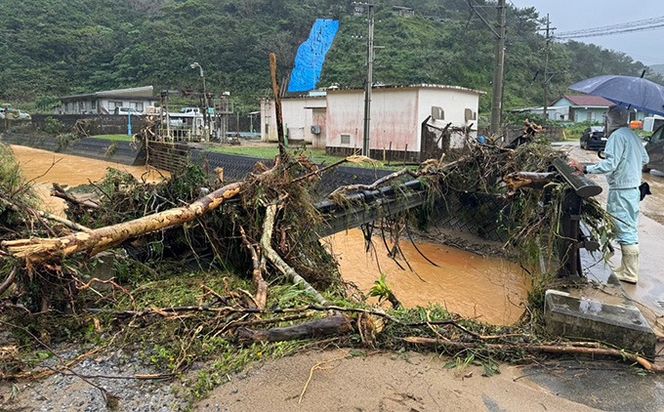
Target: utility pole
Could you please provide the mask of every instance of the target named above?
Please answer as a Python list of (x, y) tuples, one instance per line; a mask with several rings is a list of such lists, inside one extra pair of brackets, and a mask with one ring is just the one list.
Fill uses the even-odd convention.
[(363, 138), (363, 146), (362, 155), (370, 157), (370, 133), (371, 111), (371, 106), (373, 82), (374, 45), (374, 4), (366, 3), (354, 3), (355, 5), (365, 7), (368, 13), (368, 27), (367, 50), (367, 77), (365, 87), (364, 127)]
[(504, 65), (505, 59), (506, 18), (506, 0), (498, 0), (498, 11), (497, 9), (498, 28), (495, 53), (496, 66), (494, 71), (493, 88), (493, 96), (491, 122), (491, 133), (498, 134), (502, 124), (502, 102), (503, 86), (505, 69)]
[(548, 119), (548, 86), (550, 81), (549, 76), (549, 69), (550, 47), (551, 42), (552, 38), (552, 32), (555, 28), (550, 27), (550, 20), (548, 12), (546, 18), (545, 37), (546, 41), (545, 48), (544, 80), (543, 83), (543, 116), (545, 120)]

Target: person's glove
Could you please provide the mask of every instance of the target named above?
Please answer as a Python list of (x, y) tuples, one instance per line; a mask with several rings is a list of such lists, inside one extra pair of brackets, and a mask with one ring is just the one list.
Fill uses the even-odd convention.
[(640, 195), (640, 200), (643, 201), (646, 196), (652, 194), (649, 184), (647, 182), (643, 182), (639, 187)]

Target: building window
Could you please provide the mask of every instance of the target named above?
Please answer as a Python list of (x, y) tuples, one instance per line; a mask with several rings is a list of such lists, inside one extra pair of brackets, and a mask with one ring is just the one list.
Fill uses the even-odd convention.
[(342, 145), (350, 145), (351, 136), (348, 134), (344, 134), (340, 135)]
[(143, 112), (144, 108), (144, 106), (143, 102), (137, 102), (136, 101), (135, 106), (136, 111), (141, 112)]
[(91, 108), (93, 109), (97, 109), (97, 102), (96, 100), (92, 100), (91, 103)]
[(431, 110), (431, 114), (432, 120), (444, 120), (445, 116), (444, 115), (444, 111), (441, 107), (433, 106), (432, 106)]

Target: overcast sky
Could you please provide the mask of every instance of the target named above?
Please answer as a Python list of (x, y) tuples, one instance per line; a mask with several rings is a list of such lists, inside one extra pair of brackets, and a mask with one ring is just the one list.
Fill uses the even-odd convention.
[[(549, 12), (552, 25), (560, 32), (596, 27), (655, 17), (664, 16), (664, 0), (633, 0), (629, 1), (621, 0), (510, 0), (516, 7), (523, 7), (534, 6), (543, 17)], [(621, 51), (646, 64), (664, 64), (664, 27), (652, 30), (639, 32), (614, 34), (602, 37), (580, 38), (576, 40), (588, 43), (593, 43), (611, 49)]]

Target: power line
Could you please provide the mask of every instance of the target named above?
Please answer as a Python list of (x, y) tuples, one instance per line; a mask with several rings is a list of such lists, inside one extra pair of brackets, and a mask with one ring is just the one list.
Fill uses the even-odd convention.
[(642, 31), (656, 29), (664, 26), (664, 16), (660, 16), (651, 18), (616, 24), (584, 29), (574, 30), (560, 33), (557, 38), (562, 39), (584, 37), (594, 37), (627, 32)]
[(586, 28), (582, 29), (563, 32), (563, 35), (571, 35), (589, 32), (598, 31), (604, 31), (624, 28), (629, 27), (648, 25), (657, 23), (664, 22), (664, 16), (658, 16), (660, 17), (655, 17), (639, 20), (629, 22), (625, 22), (616, 24), (591, 28)]
[(565, 36), (561, 35), (555, 37), (561, 40), (578, 38), (595, 37), (606, 36), (615, 34), (644, 31), (655, 30), (659, 29), (664, 28), (664, 23), (654, 25), (641, 27), (627, 28), (619, 30), (600, 32), (595, 32), (586, 34), (582, 34)]

